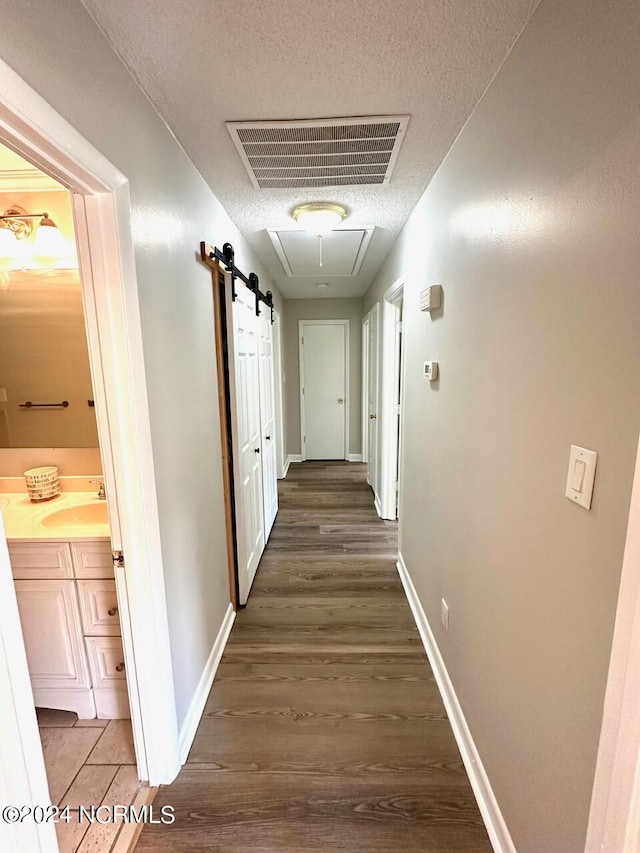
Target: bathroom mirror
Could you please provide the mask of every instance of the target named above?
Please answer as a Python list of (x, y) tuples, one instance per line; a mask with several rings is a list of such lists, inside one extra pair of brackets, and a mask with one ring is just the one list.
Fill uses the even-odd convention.
[(0, 447), (98, 447), (98, 442), (80, 283), (78, 269), (15, 270), (0, 272)]
[(4, 148), (5, 159), (0, 158), (0, 176), (4, 185), (13, 184), (15, 188), (0, 192), (0, 380), (0, 448), (98, 448), (98, 441), (81, 286), (79, 274), (70, 193), (59, 184), (24, 161)]

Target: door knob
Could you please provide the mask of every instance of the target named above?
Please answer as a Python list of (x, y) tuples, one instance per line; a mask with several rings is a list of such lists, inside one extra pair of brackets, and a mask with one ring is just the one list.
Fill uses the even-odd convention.
[(338, 403), (341, 404), (343, 403), (343, 398), (338, 398)]
[(117, 672), (122, 672), (125, 668), (125, 666), (124, 662), (122, 662), (117, 665), (116, 666), (115, 668)]
[(254, 451), (255, 453), (259, 454), (260, 452), (260, 448), (255, 448)]
[(115, 606), (108, 610), (108, 615), (110, 616), (114, 616), (118, 613), (118, 609), (117, 606)]
[(377, 416), (374, 414), (370, 414), (369, 417), (371, 420), (376, 419)]

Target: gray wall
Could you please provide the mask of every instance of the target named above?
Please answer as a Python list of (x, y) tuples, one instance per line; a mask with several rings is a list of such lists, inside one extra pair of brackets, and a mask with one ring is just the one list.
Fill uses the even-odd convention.
[(212, 312), (211, 275), (196, 259), (200, 240), (206, 239), (221, 246), (227, 240), (235, 245), (238, 267), (258, 272), (264, 290), (270, 284), (229, 218), (139, 88), (122, 65), (80, 2), (47, 0), (32, 5), (0, 0), (0, 56), (129, 179), (142, 327), (156, 477), (178, 723), (182, 723), (229, 603)]
[[(640, 146), (640, 5), (622, 0), (543, 0), (429, 187), (364, 301), (367, 310), (400, 275), (406, 274), (405, 326), (406, 344), (400, 546), (519, 853), (580, 853), (584, 846), (640, 422), (640, 172), (637, 165)], [(563, 497), (571, 443), (599, 452), (592, 511), (581, 509)], [(432, 317), (419, 311), (419, 290), (431, 282), (444, 285), (444, 309)], [(423, 360), (440, 361), (440, 380), (431, 386), (420, 376)], [(442, 630), (439, 615), (441, 596), (450, 607), (450, 632)]]
[(326, 299), (284, 299), (286, 310), (283, 326), (283, 356), (285, 380), (286, 433), (288, 454), (300, 454), (300, 401), (298, 320), (321, 319), (349, 319), (349, 343), (350, 347), (349, 362), (349, 453), (358, 455), (361, 451), (361, 369), (362, 359), (361, 328), (363, 311), (361, 298), (346, 298)]

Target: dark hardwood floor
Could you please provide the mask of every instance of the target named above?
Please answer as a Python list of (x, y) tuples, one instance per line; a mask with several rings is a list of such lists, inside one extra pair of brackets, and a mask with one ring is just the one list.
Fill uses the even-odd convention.
[(397, 524), (378, 519), (363, 464), (310, 462), (292, 465), (286, 480), (280, 483), (280, 509), (246, 609), (239, 611), (187, 763), (174, 784), (159, 791), (153, 806), (174, 805), (176, 818), (174, 826), (147, 825), (139, 839), (137, 851), (220, 851), (226, 853), (271, 853), (275, 851), (371, 851), (440, 853), (492, 850), (442, 703), (397, 573)]

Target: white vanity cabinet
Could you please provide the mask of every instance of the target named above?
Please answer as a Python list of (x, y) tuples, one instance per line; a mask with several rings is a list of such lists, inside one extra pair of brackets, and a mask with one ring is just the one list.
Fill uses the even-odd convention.
[(91, 540), (22, 542), (15, 540), (9, 542), (9, 550), (34, 697), (36, 706), (75, 711), (80, 718), (128, 718), (129, 710), (119, 616), (110, 541), (102, 539)]

